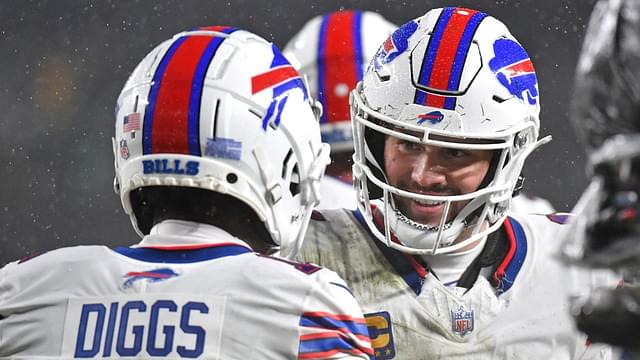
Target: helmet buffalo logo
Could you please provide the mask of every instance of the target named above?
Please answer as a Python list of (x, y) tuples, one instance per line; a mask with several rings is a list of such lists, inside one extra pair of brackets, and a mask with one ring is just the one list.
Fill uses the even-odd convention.
[(287, 91), (294, 88), (299, 88), (303, 93), (305, 100), (308, 98), (307, 89), (299, 74), (273, 43), (272, 50), (274, 56), (270, 65), (269, 70), (262, 72), (251, 77), (251, 89), (253, 95), (266, 89), (273, 88), (273, 99), (277, 98)]
[(528, 55), (522, 46), (514, 40), (506, 39), (499, 39), (494, 42), (493, 46), (495, 57), (489, 61), (489, 66), (501, 84), (513, 95), (524, 101), (526, 96), (526, 101), (531, 105), (536, 105), (538, 97), (537, 80), (533, 65)]
[(408, 39), (416, 32), (418, 25), (415, 21), (411, 21), (406, 23), (392, 33), (382, 45), (376, 54), (373, 59), (373, 63), (376, 69), (379, 69), (381, 66), (391, 62), (398, 56), (405, 52), (408, 48)]
[(139, 280), (147, 280), (147, 282), (157, 282), (169, 279), (170, 278), (179, 276), (179, 274), (168, 268), (162, 268), (153, 270), (138, 272), (133, 271), (126, 274), (123, 276), (128, 279), (123, 283), (123, 288), (127, 288), (132, 287), (133, 283)]
[(426, 122), (427, 122), (433, 125), (440, 123), (444, 118), (444, 114), (439, 111), (433, 111), (426, 114), (424, 114), (418, 115), (419, 120), (418, 120), (417, 124), (420, 125)]

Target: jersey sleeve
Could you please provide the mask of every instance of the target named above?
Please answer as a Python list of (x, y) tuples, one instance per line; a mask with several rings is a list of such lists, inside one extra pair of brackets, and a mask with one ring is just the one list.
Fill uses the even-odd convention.
[(7, 303), (16, 293), (17, 287), (15, 283), (15, 279), (12, 279), (12, 274), (19, 262), (10, 262), (0, 269), (0, 320), (7, 316)]
[(316, 273), (316, 280), (312, 289), (306, 299), (304, 310), (300, 317), (299, 324), (299, 340), (298, 359), (370, 359), (373, 353), (364, 316), (352, 293), (343, 280), (335, 273), (325, 268)]

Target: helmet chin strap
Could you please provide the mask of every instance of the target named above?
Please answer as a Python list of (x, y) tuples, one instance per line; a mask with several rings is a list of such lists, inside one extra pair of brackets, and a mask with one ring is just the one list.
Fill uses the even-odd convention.
[[(439, 230), (439, 226), (435, 225), (431, 225), (419, 223), (411, 219), (406, 216), (399, 210), (394, 208), (394, 212), (398, 220), (402, 222), (412, 226), (419, 230), (427, 231), (431, 232)], [(443, 225), (443, 230), (446, 230), (452, 227), (452, 222), (448, 222)]]
[[(419, 249), (429, 249), (436, 250), (436, 243), (438, 248), (451, 246), (458, 240), (465, 230), (476, 224), (470, 221), (473, 217), (479, 220), (477, 211), (483, 203), (480, 199), (476, 198), (468, 203), (452, 221), (444, 223), (442, 231), (440, 231), (440, 226), (436, 225), (421, 224), (411, 219), (401, 212), (393, 203), (393, 198), (390, 204), (385, 204), (385, 206), (390, 206), (395, 216), (389, 216), (389, 225), (395, 235), (403, 245)], [(438, 236), (440, 232), (440, 240), (438, 244)], [(448, 213), (441, 216), (448, 216)]]
[[(438, 226), (430, 226), (417, 223), (395, 209), (394, 210), (396, 216), (391, 216), (389, 220), (391, 228), (402, 244), (410, 247), (422, 249), (433, 249), (436, 243), (438, 236)], [(441, 237), (440, 246), (451, 246), (464, 229), (466, 224), (463, 222), (448, 222), (442, 232)]]

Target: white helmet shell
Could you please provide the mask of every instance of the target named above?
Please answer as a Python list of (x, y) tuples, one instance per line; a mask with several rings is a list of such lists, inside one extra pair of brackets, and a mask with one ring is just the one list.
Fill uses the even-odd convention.
[[(526, 157), (538, 146), (551, 138), (538, 141), (540, 108), (537, 79), (531, 60), (523, 48), (500, 21), (481, 12), (463, 8), (433, 9), (423, 16), (403, 25), (384, 42), (368, 68), (363, 80), (353, 92), (352, 111), (355, 144), (354, 175), (360, 210), (372, 226), (371, 200), (381, 199), (383, 206), (380, 210), (385, 218), (384, 231), (375, 231), (377, 236), (389, 246), (414, 254), (430, 254), (454, 252), (463, 248), (472, 242), (481, 240), (499, 227), (505, 218)], [(494, 167), (486, 184), (472, 193), (447, 196), (432, 196), (405, 191), (387, 183), (382, 156), (383, 146), (373, 144), (369, 138), (373, 132), (383, 136), (395, 136), (420, 144), (460, 149), (497, 150)], [(419, 201), (444, 202), (446, 207), (438, 226), (418, 224), (400, 213), (394, 204), (393, 197), (404, 197)], [(465, 207), (450, 221), (449, 206), (458, 201), (466, 203)], [(390, 233), (395, 233), (401, 243), (392, 242)]]
[(321, 143), (317, 117), (314, 113), (302, 79), (274, 45), (249, 32), (229, 27), (214, 26), (181, 33), (157, 46), (144, 58), (131, 75), (118, 98), (116, 116), (116, 134), (113, 141), (116, 173), (115, 181), (125, 212), (130, 215), (135, 229), (141, 234), (130, 201), (130, 192), (139, 187), (154, 185), (196, 187), (230, 195), (249, 205), (264, 223), (274, 242), (282, 247), (283, 253), (294, 252), (302, 238), (313, 206), (318, 200), (318, 186), (328, 160), (328, 146)]
[(349, 102), (349, 93), (354, 89), (357, 82), (361, 81), (367, 65), (373, 57), (379, 46), (397, 27), (375, 12), (350, 10), (352, 11), (338, 11), (315, 17), (307, 22), (304, 26), (287, 44), (283, 53), (307, 80), (312, 96), (320, 101), (324, 109), (321, 119), (322, 140), (330, 144), (332, 151), (353, 151)]

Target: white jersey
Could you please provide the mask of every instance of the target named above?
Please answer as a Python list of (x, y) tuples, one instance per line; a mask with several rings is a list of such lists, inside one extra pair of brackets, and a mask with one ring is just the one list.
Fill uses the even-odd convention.
[[(611, 356), (609, 347), (588, 346), (585, 337), (576, 331), (573, 320), (569, 313), (569, 297), (573, 286), (590, 286), (594, 282), (590, 274), (570, 271), (554, 260), (554, 253), (558, 239), (550, 235), (559, 227), (554, 216), (527, 216), (507, 219), (501, 230), (501, 240), (491, 239), (502, 250), (494, 254), (492, 265), (483, 271), (469, 290), (443, 285), (421, 260), (387, 247), (371, 235), (359, 212), (337, 210), (314, 213), (299, 260), (321, 264), (336, 271), (346, 280), (365, 313), (376, 360), (446, 359), (568, 359), (607, 358)], [(492, 259), (492, 253), (483, 251), (478, 259)]]
[(357, 209), (356, 194), (353, 185), (340, 180), (337, 178), (329, 176), (324, 176), (320, 184), (320, 192), (321, 196), (320, 203), (316, 208), (319, 209), (341, 209), (341, 208), (353, 210)]
[(551, 214), (555, 212), (553, 205), (547, 200), (527, 193), (520, 193), (519, 195), (513, 198), (510, 213), (521, 214)]
[(367, 359), (371, 350), (362, 313), (344, 282), (334, 272), (311, 265), (292, 262), (255, 253), (243, 242), (212, 226), (178, 221), (166, 221), (154, 227), (138, 246), (111, 249), (103, 246), (83, 246), (58, 249), (28, 260), (11, 263), (0, 270), (0, 358), (25, 360), (42, 359), (117, 359), (124, 358), (147, 359), (332, 359), (336, 358)]

